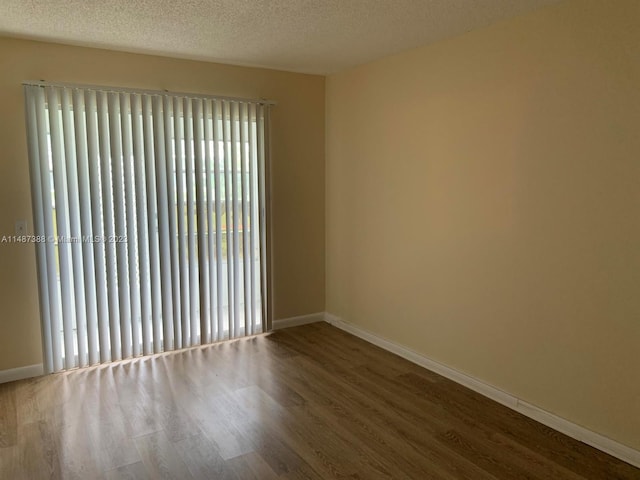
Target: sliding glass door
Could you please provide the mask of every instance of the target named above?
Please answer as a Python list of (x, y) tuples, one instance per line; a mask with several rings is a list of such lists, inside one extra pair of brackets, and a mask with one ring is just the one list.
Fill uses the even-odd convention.
[(267, 103), (185, 95), (42, 84), (25, 86), (26, 110), (34, 219), (34, 235), (28, 239), (36, 244), (45, 370), (51, 372), (263, 332), (266, 327), (266, 161), (269, 108)]

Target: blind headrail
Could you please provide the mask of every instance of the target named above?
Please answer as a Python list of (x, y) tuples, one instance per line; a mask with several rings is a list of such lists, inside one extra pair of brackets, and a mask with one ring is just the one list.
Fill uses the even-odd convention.
[(42, 81), (34, 81), (30, 80), (22, 82), (22, 85), (29, 86), (52, 87), (58, 87), (74, 89), (92, 90), (97, 91), (117, 93), (131, 93), (151, 95), (162, 96), (183, 97), (187, 98), (204, 99), (239, 102), (270, 106), (274, 106), (278, 103), (273, 100), (215, 95), (171, 91), (167, 90), (155, 90), (119, 87), (85, 84), (62, 83)]

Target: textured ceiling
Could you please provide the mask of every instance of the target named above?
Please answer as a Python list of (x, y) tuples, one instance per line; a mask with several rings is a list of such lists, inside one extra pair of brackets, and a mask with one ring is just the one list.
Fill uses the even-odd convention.
[(496, 21), (526, 12), (559, 0), (0, 0), (0, 35), (27, 38), (121, 50), (310, 73), (328, 74), (385, 56), (486, 26)]

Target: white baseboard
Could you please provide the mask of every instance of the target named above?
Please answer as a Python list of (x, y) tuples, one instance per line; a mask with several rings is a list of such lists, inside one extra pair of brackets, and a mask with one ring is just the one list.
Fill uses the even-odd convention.
[(634, 466), (640, 467), (640, 451), (636, 450), (544, 410), (520, 399), (489, 384), (431, 359), (406, 347), (385, 339), (355, 325), (349, 323), (330, 313), (325, 313), (324, 317), (326, 322), (423, 367), (441, 375), (474, 391), (568, 436), (609, 454)]
[(321, 322), (325, 320), (325, 312), (318, 312), (316, 313), (299, 316), (275, 320), (273, 321), (272, 330), (276, 330), (291, 327), (303, 325), (312, 323)]
[(0, 371), (0, 383), (4, 383), (19, 380), (43, 375), (44, 373), (43, 364), (35, 364), (32, 365), (5, 370)]

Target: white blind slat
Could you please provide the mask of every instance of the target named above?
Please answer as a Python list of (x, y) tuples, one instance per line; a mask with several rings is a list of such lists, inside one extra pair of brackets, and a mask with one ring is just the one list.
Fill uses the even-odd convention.
[(238, 110), (238, 104), (232, 101), (230, 112), (231, 134), (231, 165), (230, 169), (231, 185), (232, 221), (233, 251), (233, 301), (234, 323), (234, 336), (239, 336), (244, 327), (240, 305), (241, 294), (240, 290), (241, 286), (241, 278), (242, 272), (240, 266), (240, 234), (239, 232), (241, 220), (239, 213), (239, 204), (240, 196), (238, 176), (239, 159)]
[(189, 276), (188, 249), (187, 241), (186, 200), (185, 148), (184, 135), (184, 122), (182, 117), (183, 105), (182, 99), (173, 98), (175, 147), (176, 165), (176, 186), (177, 220), (178, 249), (180, 278), (180, 302), (181, 338), (183, 347), (191, 345), (190, 324), (191, 312)]
[(193, 109), (194, 161), (196, 208), (198, 277), (200, 288), (199, 302), (201, 343), (210, 343), (211, 332), (208, 318), (210, 314), (210, 300), (208, 264), (207, 260), (208, 252), (206, 214), (205, 173), (204, 162), (205, 152), (203, 114), (202, 100), (196, 99), (193, 103)]
[(267, 304), (262, 300), (265, 298), (267, 281), (267, 272), (265, 268), (267, 264), (266, 243), (266, 237), (264, 233), (266, 230), (266, 213), (265, 209), (266, 201), (266, 195), (265, 188), (266, 180), (265, 163), (264, 161), (266, 153), (265, 140), (265, 107), (259, 104), (258, 109), (258, 115), (256, 121), (258, 135), (257, 136), (257, 147), (258, 155), (263, 161), (259, 162), (257, 170), (258, 176), (258, 194), (259, 216), (260, 231), (261, 231), (259, 246), (260, 270), (260, 279), (261, 293), (259, 305), (262, 314), (263, 326), (267, 318)]
[(158, 236), (156, 176), (153, 121), (152, 112), (152, 98), (143, 95), (142, 100), (143, 134), (144, 138), (147, 205), (147, 228), (148, 234), (150, 275), (149, 279), (151, 286), (151, 323), (153, 350), (156, 354), (162, 351), (162, 322), (163, 314), (160, 282), (161, 276), (160, 272), (159, 243)]
[(219, 339), (219, 335), (217, 318), (218, 314), (218, 302), (216, 274), (217, 268), (215, 256), (215, 242), (216, 238), (215, 225), (215, 201), (213, 163), (215, 144), (213, 138), (213, 123), (215, 120), (212, 116), (212, 100), (204, 100), (203, 105), (204, 139), (205, 161), (205, 167), (203, 183), (204, 187), (206, 206), (206, 217), (207, 255), (206, 259), (208, 267), (209, 314), (207, 320), (209, 332), (209, 341), (215, 341)]
[[(28, 150), (34, 224), (34, 232), (45, 233), (45, 221), (44, 217), (46, 208), (43, 197), (50, 194), (46, 189), (43, 195), (42, 180), (47, 177), (42, 172), (48, 172), (48, 165), (45, 171), (41, 169), (41, 164), (47, 163), (47, 150), (41, 150), (39, 143), (43, 143), (43, 138), (46, 142), (46, 135), (39, 132), (38, 124), (43, 112), (38, 113), (41, 106), (36, 106), (39, 95), (30, 94), (28, 87), (25, 87), (26, 106), (25, 111), (28, 145)], [(52, 315), (50, 307), (49, 288), (47, 266), (47, 243), (39, 240), (36, 244), (39, 298), (39, 304), (42, 317), (48, 320), (41, 322), (42, 330), (43, 364), (45, 373), (52, 373), (54, 369), (54, 357), (52, 341)], [(44, 107), (44, 100), (38, 102)]]
[(234, 300), (234, 292), (233, 269), (229, 264), (229, 259), (233, 251), (232, 218), (232, 183), (231, 164), (232, 148), (230, 114), (230, 107), (229, 102), (222, 102), (222, 120), (223, 124), (222, 135), (222, 139), (224, 147), (224, 155), (222, 165), (224, 179), (225, 205), (225, 224), (224, 239), (226, 242), (226, 255), (223, 251), (224, 258), (223, 262), (227, 275), (225, 286), (227, 293), (227, 302), (226, 311), (228, 331), (228, 335), (232, 338), (236, 335), (235, 331)]
[(154, 128), (153, 133), (156, 165), (155, 170), (157, 202), (157, 221), (160, 268), (160, 286), (162, 302), (162, 322), (163, 350), (170, 350), (174, 349), (173, 328), (172, 282), (169, 227), (169, 213), (166, 158), (163, 115), (162, 97), (154, 97), (152, 107), (152, 112)]
[(248, 119), (247, 104), (240, 104), (240, 120), (239, 124), (240, 134), (240, 181), (242, 240), (242, 269), (243, 289), (242, 302), (244, 306), (244, 331), (245, 335), (252, 335), (250, 307), (250, 278), (249, 243), (248, 198), (248, 181), (244, 174), (248, 172)]
[[(249, 255), (251, 287), (250, 286), (249, 298), (251, 313), (251, 333), (255, 333), (256, 329), (256, 325), (260, 320), (260, 312), (256, 310), (256, 296), (259, 295), (259, 279), (256, 270), (256, 251), (259, 240), (258, 234), (259, 230), (258, 225), (257, 184), (257, 152), (256, 137), (257, 135), (255, 121), (249, 121), (249, 140), (248, 144), (249, 150), (249, 207), (250, 217), (249, 221), (250, 231), (250, 242)], [(255, 105), (251, 104), (249, 114), (250, 120), (255, 119), (257, 115)]]
[(102, 219), (104, 227), (104, 236), (101, 240), (105, 247), (106, 276), (109, 316), (111, 360), (118, 360), (122, 358), (120, 331), (120, 313), (117, 281), (116, 252), (115, 244), (112, 240), (115, 236), (115, 228), (113, 198), (113, 180), (111, 156), (110, 129), (107, 92), (98, 92), (97, 96), (98, 128), (98, 136), (100, 152), (100, 174), (102, 194)]
[(138, 255), (136, 236), (136, 201), (134, 185), (135, 175), (134, 171), (133, 136), (133, 118), (131, 112), (130, 94), (126, 93), (119, 94), (122, 122), (123, 175), (124, 185), (125, 209), (125, 225), (123, 241), (126, 245), (128, 281), (128, 287), (130, 291), (129, 321), (126, 330), (128, 336), (126, 340), (131, 347), (128, 355), (138, 356), (141, 352), (142, 346), (140, 327), (141, 306), (140, 301), (140, 289), (138, 285), (137, 263)]
[(215, 221), (215, 260), (216, 270), (215, 274), (216, 282), (217, 314), (217, 329), (218, 333), (217, 340), (221, 340), (229, 333), (225, 333), (227, 323), (224, 317), (223, 305), (225, 298), (223, 291), (223, 267), (224, 263), (222, 251), (223, 244), (222, 229), (222, 202), (224, 197), (221, 192), (224, 182), (220, 179), (223, 174), (221, 156), (223, 155), (224, 143), (220, 141), (222, 136), (221, 119), (221, 106), (219, 101), (212, 101), (212, 125), (214, 142), (213, 149), (213, 173)]
[(68, 240), (70, 236), (69, 231), (69, 209), (67, 197), (66, 168), (63, 134), (62, 130), (59, 91), (49, 87), (45, 89), (49, 108), (50, 143), (52, 160), (54, 197), (55, 205), (55, 233), (58, 255), (58, 272), (60, 279), (60, 288), (62, 304), (62, 326), (64, 353), (64, 362), (65, 368), (72, 368), (75, 362), (74, 327), (73, 323), (75, 318), (75, 306), (72, 296), (74, 288), (71, 260), (71, 249)]
[(136, 203), (136, 237), (134, 241), (137, 243), (138, 257), (138, 281), (137, 286), (140, 292), (142, 352), (146, 355), (153, 353), (153, 328), (152, 319), (153, 311), (152, 307), (150, 254), (149, 241), (149, 221), (147, 207), (149, 203), (146, 192), (146, 157), (143, 127), (142, 102), (141, 96), (133, 94), (131, 100), (132, 132), (135, 187)]
[(198, 272), (196, 244), (196, 230), (195, 187), (194, 154), (193, 123), (192, 118), (193, 112), (191, 99), (184, 99), (183, 110), (184, 125), (185, 159), (186, 201), (188, 258), (189, 285), (195, 287), (189, 288), (190, 298), (189, 302), (190, 306), (190, 345), (194, 345), (200, 343), (199, 334), (200, 323), (199, 320), (199, 293), (197, 288), (195, 288), (198, 283)]

